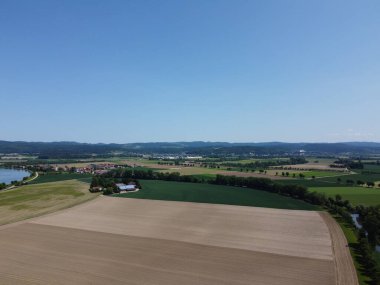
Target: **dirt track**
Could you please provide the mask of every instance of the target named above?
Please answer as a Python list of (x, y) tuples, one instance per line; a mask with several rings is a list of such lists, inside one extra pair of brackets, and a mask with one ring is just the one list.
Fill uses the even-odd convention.
[(321, 212), (320, 214), (323, 219), (327, 225), (331, 234), (333, 248), (334, 254), (334, 261), (337, 274), (336, 275), (336, 285), (357, 285), (359, 284), (354, 265), (351, 256), (349, 249), (347, 246), (347, 241), (342, 230), (335, 220), (327, 213)]
[(91, 202), (28, 222), (0, 227), (0, 284), (163, 284), (168, 285), (209, 284), (293, 285), (321, 284), (325, 285), (336, 284), (335, 272), (329, 231), (324, 221), (317, 212), (283, 210), (233, 206), (100, 197)]

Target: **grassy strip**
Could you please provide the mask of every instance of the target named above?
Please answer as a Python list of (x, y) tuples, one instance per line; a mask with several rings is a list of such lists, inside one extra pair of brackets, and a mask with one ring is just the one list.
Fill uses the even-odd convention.
[(302, 201), (272, 193), (259, 190), (237, 187), (196, 183), (176, 182), (156, 180), (138, 180), (142, 186), (142, 190), (137, 192), (121, 194), (116, 194), (113, 196), (120, 197), (159, 200), (195, 202), (204, 203), (223, 204), (247, 206), (263, 207), (283, 209), (312, 210), (317, 210), (317, 207)]
[(341, 227), (348, 242), (351, 255), (352, 256), (358, 277), (360, 285), (367, 285), (370, 280), (365, 274), (364, 276), (362, 265), (358, 263), (361, 257), (358, 251), (358, 246), (359, 246), (355, 230), (352, 226), (344, 222), (342, 218), (340, 216), (331, 214), (334, 217)]

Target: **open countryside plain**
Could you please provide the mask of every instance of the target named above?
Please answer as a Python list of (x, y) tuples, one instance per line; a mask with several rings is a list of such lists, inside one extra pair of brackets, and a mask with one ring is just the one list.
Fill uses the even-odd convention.
[[(351, 261), (350, 255), (336, 255), (337, 251), (349, 251), (345, 247), (345, 239), (340, 231), (329, 231), (330, 227), (318, 212), (286, 210), (209, 204), (145, 200), (141, 199), (124, 199), (112, 197), (101, 197), (81, 205), (29, 221), (0, 227), (0, 278), (7, 284), (186, 284), (237, 284), (278, 285), (335, 284), (344, 285), (357, 284), (355, 273), (349, 266)], [(340, 279), (340, 273), (352, 277), (347, 279)], [(335, 260), (339, 257), (347, 260)]]

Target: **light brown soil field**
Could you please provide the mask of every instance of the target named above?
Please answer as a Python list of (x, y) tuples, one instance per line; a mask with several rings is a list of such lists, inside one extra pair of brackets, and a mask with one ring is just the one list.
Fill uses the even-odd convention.
[(295, 256), (332, 260), (332, 253), (330, 236), (327, 227), (317, 212), (309, 211), (279, 210), (275, 209), (183, 202), (156, 201), (150, 200), (103, 197), (69, 210), (49, 216), (39, 218), (35, 223), (47, 225), (59, 225), (65, 227), (133, 236), (164, 239), (249, 250), (267, 252)]
[(180, 242), (129, 236), (34, 224), (24, 224), (23, 226), (10, 228), (0, 231), (0, 280), (8, 280), (10, 284), (144, 284), (187, 285), (200, 284), (221, 285), (226, 284), (267, 285), (271, 284), (296, 285), (310, 284), (321, 285), (334, 284), (333, 270), (330, 261), (286, 256)]
[[(35, 219), (31, 221), (0, 227), (0, 284), (148, 284), (183, 285), (202, 284), (301, 285), (313, 284), (335, 285), (337, 279), (329, 230), (323, 218), (316, 212), (283, 210), (235, 206), (100, 197), (94, 200), (76, 207)], [(341, 259), (348, 256), (335, 255)]]

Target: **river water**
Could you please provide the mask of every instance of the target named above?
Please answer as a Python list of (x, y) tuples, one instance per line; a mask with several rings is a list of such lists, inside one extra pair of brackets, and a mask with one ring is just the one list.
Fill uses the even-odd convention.
[[(351, 214), (351, 216), (356, 227), (356, 228), (361, 229), (362, 227), (362, 225), (358, 222), (359, 214)], [(377, 245), (375, 249), (378, 252), (380, 252), (380, 245)]]
[(26, 177), (30, 176), (30, 172), (23, 170), (18, 169), (14, 169), (0, 168), (0, 183), (4, 183), (8, 184), (12, 181), (19, 181)]

